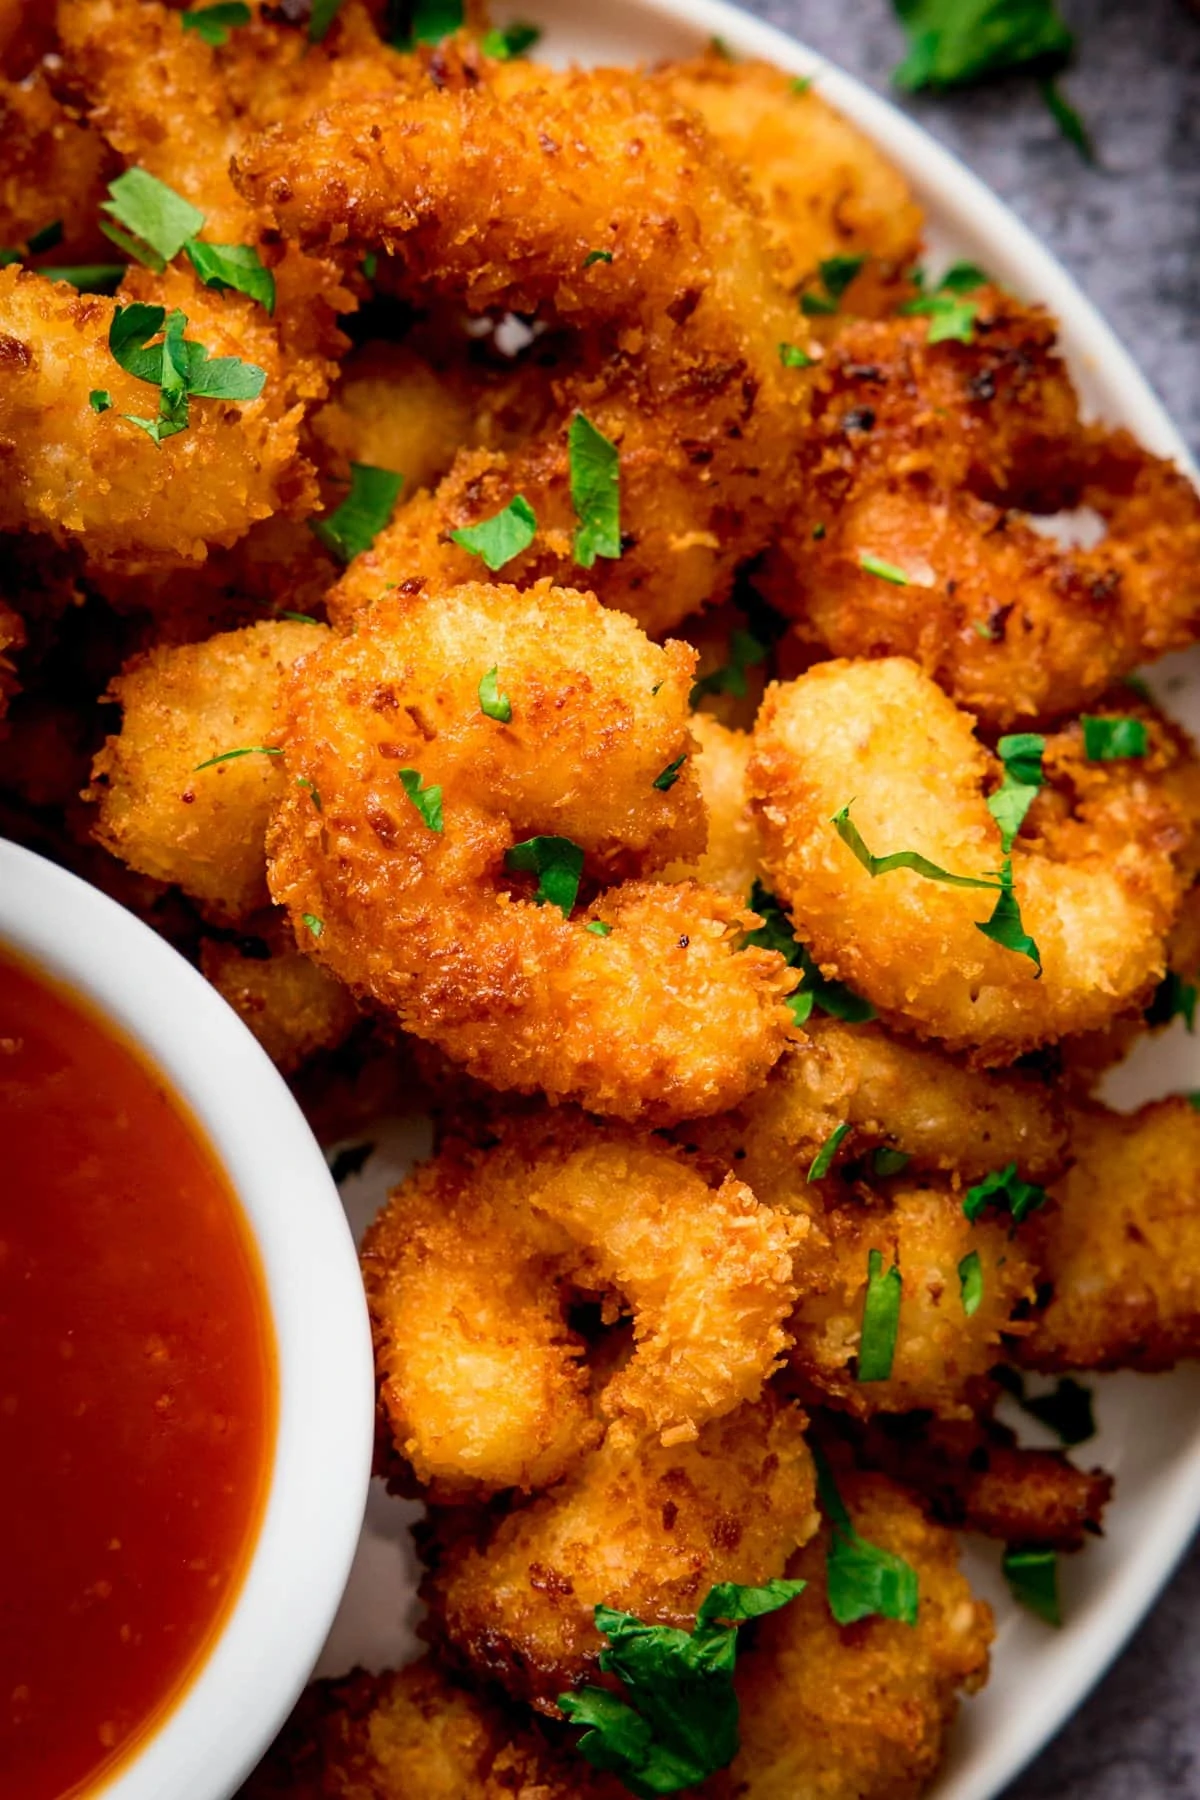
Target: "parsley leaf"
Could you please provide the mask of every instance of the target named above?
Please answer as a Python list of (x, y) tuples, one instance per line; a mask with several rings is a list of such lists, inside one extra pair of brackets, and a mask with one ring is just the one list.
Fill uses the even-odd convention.
[(693, 710), (704, 696), (721, 693), (737, 698), (745, 698), (748, 691), (746, 672), (749, 668), (761, 664), (766, 658), (768, 648), (749, 632), (736, 628), (731, 635), (729, 661), (696, 681), (691, 689), (689, 702)]
[(136, 165), (108, 184), (109, 199), (100, 208), (118, 222), (116, 227), (101, 222), (101, 231), (130, 254), (160, 274), (166, 265), (204, 225), (204, 214), (169, 187)]
[(29, 255), (41, 254), (55, 247), (63, 240), (63, 223), (60, 218), (50, 222), (31, 235), (26, 242), (26, 250)]
[(1012, 1161), (1003, 1169), (990, 1172), (981, 1182), (968, 1188), (963, 1204), (963, 1213), (972, 1223), (976, 1222), (988, 1204), (993, 1203), (1010, 1213), (1014, 1229), (1031, 1213), (1041, 1208), (1046, 1202), (1048, 1197), (1045, 1189), (1039, 1185), (1027, 1182), (1019, 1177), (1016, 1162)]
[(908, 56), (892, 74), (896, 85), (909, 90), (965, 85), (1030, 65), (1061, 65), (1073, 50), (1074, 36), (1059, 16), (1054, 0), (894, 0), (895, 8), (909, 40)]
[(520, 57), (538, 41), (542, 34), (540, 27), (524, 22), (515, 22), (505, 27), (489, 29), (484, 35), (481, 46), (484, 54), (497, 60), (505, 61)]
[(1004, 1575), (1014, 1599), (1023, 1607), (1054, 1627), (1061, 1627), (1062, 1620), (1057, 1581), (1057, 1554), (1054, 1549), (1042, 1547), (1015, 1547), (1010, 1545), (1005, 1549), (1002, 1565)]
[(1061, 1377), (1052, 1391), (1042, 1395), (1027, 1396), (1024, 1378), (1020, 1371), (1002, 1365), (993, 1371), (993, 1378), (1004, 1388), (1023, 1410), (1056, 1433), (1065, 1447), (1073, 1447), (1086, 1441), (1095, 1435), (1096, 1430), (1091, 1391), (1070, 1376)]
[[(252, 400), (260, 394), (266, 379), (264, 370), (233, 357), (210, 359), (202, 344), (183, 341), (187, 318), (179, 309), (166, 316), (163, 307), (135, 303), (115, 309), (109, 332), (109, 348), (118, 364), (135, 378), (160, 387), (159, 412), (155, 419), (121, 414), (158, 442), (187, 428), (189, 420), (188, 397)], [(148, 340), (162, 330), (163, 344), (150, 347)]]
[(585, 269), (599, 263), (611, 264), (613, 260), (613, 251), (605, 249), (594, 249), (587, 254), (582, 265)]
[(510, 848), (505, 856), (505, 868), (511, 872), (533, 873), (539, 876), (539, 885), (533, 897), (536, 904), (555, 904), (568, 919), (574, 906), (583, 870), (584, 854), (583, 849), (569, 839), (553, 836), (536, 836)]
[(387, 525), (404, 480), (402, 474), (370, 465), (351, 463), (351, 484), (349, 492), (333, 512), (310, 521), (311, 528), (323, 545), (339, 560), (346, 563), (370, 548), (379, 532)]
[(851, 1130), (851, 1123), (845, 1122), (836, 1127), (820, 1148), (810, 1164), (806, 1177), (806, 1182), (810, 1183), (824, 1178), (830, 1170), (839, 1147)]
[(308, 29), (309, 42), (318, 43), (324, 40), (342, 5), (342, 0), (312, 0)]
[[(899, 308), (903, 315), (927, 315), (930, 319), (927, 341), (931, 344), (952, 340), (969, 344), (974, 341), (974, 326), (978, 311), (978, 303), (964, 297), (988, 281), (983, 271), (968, 262), (956, 262), (946, 271), (932, 292), (923, 292)], [(913, 277), (919, 287), (924, 288), (924, 278), (920, 270), (914, 270)]]
[(397, 47), (407, 49), (417, 44), (437, 44), (461, 28), (465, 22), (463, 0), (413, 0), (409, 8), (408, 29), (393, 37), (392, 42)]
[(1062, 136), (1077, 150), (1084, 161), (1093, 165), (1097, 160), (1096, 151), (1089, 131), (1080, 114), (1064, 94), (1056, 81), (1048, 79), (1039, 83), (1039, 92)]
[(605, 922), (601, 921), (591, 921), (585, 925), (585, 930), (595, 935), (604, 937), (611, 935), (613, 927)]
[(1092, 762), (1144, 757), (1148, 747), (1148, 732), (1144, 721), (1130, 716), (1104, 717), (1084, 715), (1081, 720), (1083, 731), (1085, 755)]
[(113, 404), (110, 392), (106, 390), (94, 389), (89, 394), (89, 404), (94, 413), (101, 414), (112, 408)]
[(247, 245), (217, 245), (190, 239), (183, 247), (203, 285), (221, 291), (234, 289), (257, 301), (270, 314), (274, 312), (276, 294), (274, 276), (263, 266), (257, 248)]
[(798, 346), (782, 341), (778, 346), (778, 352), (781, 364), (785, 367), (792, 368), (805, 368), (812, 365), (813, 359), (810, 355)]
[(998, 751), (1004, 770), (1002, 786), (986, 800), (988, 809), (1000, 829), (1003, 851), (1007, 855), (1031, 805), (1044, 780), (1042, 761), (1045, 745), (1044, 737), (1035, 733), (1023, 733), (1000, 737)]
[(1144, 1015), (1147, 1024), (1153, 1026), (1169, 1024), (1176, 1016), (1184, 1018), (1187, 1031), (1193, 1035), (1195, 1031), (1198, 990), (1196, 984), (1186, 981), (1173, 970), (1169, 970), (1160, 983)]
[(1013, 887), (1011, 858), (1006, 858), (1000, 873), (1000, 891), (992, 913), (986, 922), (976, 922), (976, 929), (1003, 948), (1027, 957), (1035, 964), (1039, 978), (1042, 971), (1039, 947), (1033, 938), (1025, 932), (1019, 906)]
[(444, 829), (442, 799), (442, 789), (440, 785), (423, 785), (419, 771), (411, 767), (398, 770), (398, 777), (405, 791), (427, 827), (434, 833), (442, 833)]
[(450, 531), (451, 540), (469, 552), (480, 557), (490, 571), (495, 572), (530, 546), (536, 537), (537, 523), (534, 511), (522, 495), (517, 495), (499, 512), (475, 525)]
[(817, 272), (818, 286), (806, 288), (800, 296), (801, 311), (809, 316), (824, 316), (836, 313), (841, 299), (868, 259), (865, 254), (839, 255), (819, 262)]
[(910, 1154), (888, 1146), (882, 1146), (874, 1152), (872, 1160), (872, 1173), (884, 1178), (895, 1175), (903, 1171), (912, 1160)]
[(40, 271), (47, 279), (66, 282), (82, 292), (112, 292), (125, 275), (127, 264), (96, 264), (91, 265), (47, 267)]
[(632, 1705), (606, 1690), (588, 1686), (559, 1697), (559, 1706), (572, 1723), (588, 1727), (577, 1748), (592, 1766), (615, 1773), (636, 1796), (671, 1794), (692, 1786), (731, 1763), (738, 1750), (738, 1704), (733, 1685), (737, 1648), (737, 1624), (780, 1609), (804, 1590), (805, 1582), (776, 1579), (757, 1589), (726, 1582), (713, 1588), (700, 1606), (692, 1632), (642, 1622), (631, 1615), (602, 1606), (595, 1608), (595, 1622), (610, 1642), (598, 1659), (602, 1672), (619, 1676)]
[(274, 756), (283, 755), (282, 747), (258, 746), (241, 747), (218, 754), (195, 766), (192, 772), (198, 772), (245, 756), (259, 754)]
[(667, 791), (674, 785), (689, 753), (685, 752), (665, 767), (653, 781), (652, 786), (659, 791)]
[(840, 982), (823, 976), (807, 950), (796, 938), (779, 902), (756, 880), (751, 891), (749, 908), (764, 919), (764, 924), (746, 935), (745, 945), (778, 951), (789, 965), (801, 969), (804, 985), (788, 999), (795, 1022), (802, 1025), (814, 1008), (848, 1023), (864, 1023), (876, 1017), (874, 1007)]
[(579, 566), (590, 569), (598, 556), (618, 559), (621, 554), (619, 511), (619, 456), (616, 446), (593, 425), (581, 411), (571, 419), (568, 436), (571, 499), (579, 523), (574, 542), (574, 557)]
[(309, 794), (314, 807), (317, 812), (323, 812), (323, 807), (320, 792), (314, 783), (306, 777), (297, 775), (295, 779), (296, 784), (306, 790)]
[(857, 1363), (857, 1381), (864, 1382), (888, 1379), (891, 1375), (898, 1329), (902, 1292), (902, 1277), (898, 1266), (894, 1265), (884, 1273), (882, 1252), (873, 1248), (868, 1253), (868, 1274)]
[(958, 1263), (958, 1272), (963, 1313), (967, 1317), (973, 1316), (982, 1301), (984, 1289), (981, 1260), (977, 1251), (972, 1250)]
[(502, 723), (509, 723), (512, 718), (512, 709), (509, 697), (498, 688), (498, 665), (491, 668), (481, 679), (478, 688), (478, 695), (481, 712), (489, 718)]
[(231, 29), (251, 23), (252, 15), (249, 7), (240, 0), (222, 0), (222, 3), (187, 10), (180, 15), (180, 23), (185, 30), (193, 30), (210, 47), (220, 48), (227, 42)]
[(314, 938), (319, 938), (324, 932), (324, 923), (318, 916), (306, 912), (301, 915), (302, 921)]
[(917, 1572), (905, 1559), (861, 1538), (856, 1532), (823, 1452), (814, 1445), (812, 1451), (817, 1476), (818, 1498), (831, 1527), (831, 1541), (826, 1557), (827, 1597), (832, 1616), (839, 1625), (850, 1625), (866, 1617), (878, 1616), (915, 1626), (918, 1618), (919, 1586)]
[(910, 578), (904, 570), (893, 564), (868, 552), (860, 552), (859, 565), (862, 570), (894, 585), (903, 586), (910, 585)]

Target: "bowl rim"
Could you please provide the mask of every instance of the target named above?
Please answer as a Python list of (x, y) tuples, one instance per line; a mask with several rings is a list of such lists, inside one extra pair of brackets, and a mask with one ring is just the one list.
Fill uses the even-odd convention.
[(26, 849), (0, 839), (0, 946), (79, 997), (132, 1043), (194, 1117), (242, 1207), (262, 1264), (276, 1346), (278, 1414), (274, 1455), (257, 1536), (233, 1606), (189, 1682), (129, 1756), (85, 1790), (92, 1800), (228, 1800), (266, 1749), (294, 1704), (322, 1648), (347, 1580), (365, 1509), (373, 1442), (374, 1382), (369, 1322), (353, 1241), (324, 1158), (289, 1089), (251, 1033), (206, 980), (154, 931), (98, 889)]

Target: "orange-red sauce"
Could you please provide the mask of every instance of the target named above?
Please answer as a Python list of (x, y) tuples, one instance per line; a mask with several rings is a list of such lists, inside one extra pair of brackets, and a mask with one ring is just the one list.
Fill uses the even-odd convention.
[(240, 1207), (198, 1129), (153, 1070), (97, 1017), (23, 965), (0, 954), (0, 1795), (5, 1800), (52, 1800), (89, 1789), (147, 1735), (197, 1671), (235, 1596), (257, 1534), (273, 1449), (278, 1394), (273, 1341), (261, 1268)]

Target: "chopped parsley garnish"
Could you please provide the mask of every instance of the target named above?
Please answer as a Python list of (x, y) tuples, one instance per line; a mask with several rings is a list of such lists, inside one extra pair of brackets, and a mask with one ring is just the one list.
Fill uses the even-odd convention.
[(911, 584), (911, 579), (905, 571), (894, 564), (867, 552), (861, 552), (859, 558), (859, 566), (866, 573), (873, 575), (894, 585), (906, 586)]
[(494, 28), (487, 31), (482, 40), (482, 49), (485, 55), (497, 60), (505, 61), (520, 57), (537, 43), (542, 34), (540, 27), (524, 22), (516, 22), (502, 28)]
[(1148, 749), (1148, 732), (1144, 721), (1133, 717), (1101, 717), (1084, 715), (1081, 720), (1083, 732), (1085, 754), (1089, 761), (1106, 761), (1143, 757)]
[(837, 1126), (821, 1146), (811, 1162), (806, 1177), (806, 1182), (812, 1183), (825, 1177), (831, 1168), (838, 1149), (852, 1128), (850, 1122), (843, 1122)]
[(1057, 1553), (1053, 1548), (1008, 1546), (1004, 1553), (1002, 1565), (1004, 1575), (1014, 1600), (1053, 1627), (1061, 1627), (1062, 1619), (1058, 1593), (1057, 1570)]
[(993, 1370), (993, 1377), (1010, 1395), (1023, 1410), (1055, 1433), (1065, 1447), (1073, 1447), (1086, 1441), (1095, 1435), (1096, 1429), (1091, 1391), (1070, 1376), (1061, 1377), (1053, 1390), (1043, 1395), (1027, 1396), (1024, 1378), (1020, 1372), (1007, 1366), (1001, 1366)]
[(533, 897), (536, 904), (554, 904), (568, 918), (576, 901), (584, 863), (584, 851), (570, 839), (552, 836), (537, 836), (511, 847), (505, 855), (505, 868), (511, 872), (532, 873), (539, 877), (539, 884)]
[(819, 286), (805, 289), (800, 296), (800, 308), (807, 316), (823, 316), (835, 314), (845, 293), (866, 262), (866, 254), (838, 255), (820, 262), (817, 271)]
[(1044, 781), (1042, 759), (1045, 748), (1045, 737), (1035, 733), (1023, 733), (1000, 737), (998, 751), (1004, 770), (1002, 786), (986, 800), (988, 809), (1000, 830), (1003, 852), (1007, 855), (1032, 803)]
[(366, 280), (375, 281), (378, 270), (378, 253), (374, 251), (368, 251), (362, 259), (361, 268), (362, 273)]
[(1041, 970), (1040, 954), (1036, 943), (1024, 930), (1019, 907), (1013, 888), (1011, 859), (1007, 858), (994, 877), (966, 877), (947, 872), (917, 852), (902, 851), (881, 857), (871, 855), (849, 815), (851, 801), (831, 821), (840, 836), (871, 876), (876, 877), (897, 869), (906, 869), (932, 880), (953, 886), (996, 891), (997, 900), (988, 921), (976, 922), (976, 929), (1002, 947), (1026, 956)]
[(1047, 79), (1039, 82), (1039, 92), (1051, 116), (1064, 138), (1073, 145), (1085, 162), (1093, 164), (1097, 161), (1096, 151), (1090, 133), (1079, 112), (1067, 98), (1055, 80)]
[(865, 1023), (875, 1017), (875, 1008), (839, 981), (825, 979), (805, 947), (796, 938), (779, 902), (756, 880), (752, 888), (749, 908), (762, 917), (764, 924), (746, 935), (746, 945), (778, 951), (789, 965), (801, 969), (804, 985), (787, 1000), (796, 1025), (804, 1024), (814, 1008), (848, 1023)]
[(1074, 36), (1059, 16), (1054, 0), (894, 0), (895, 9), (910, 41), (908, 55), (892, 75), (897, 85), (910, 90), (962, 86), (1031, 65), (1062, 65), (1073, 50)]
[(56, 218), (27, 238), (26, 248), (29, 254), (34, 255), (44, 253), (57, 246), (63, 239), (63, 221)]
[[(959, 341), (970, 345), (974, 340), (974, 328), (979, 304), (967, 296), (986, 282), (987, 278), (981, 270), (965, 261), (951, 265), (932, 292), (923, 292), (899, 308), (903, 315), (927, 315), (930, 320), (927, 341), (932, 345), (944, 341)], [(914, 272), (914, 277), (923, 286), (919, 270)]]
[(313, 782), (304, 776), (297, 776), (295, 780), (297, 785), (308, 791), (315, 809), (318, 813), (323, 810), (321, 798), (319, 791)]
[(1160, 983), (1144, 1015), (1147, 1024), (1153, 1026), (1169, 1024), (1175, 1017), (1183, 1017), (1189, 1035), (1195, 1032), (1198, 991), (1196, 984), (1186, 981), (1175, 971), (1169, 970)]
[(817, 1476), (818, 1498), (831, 1527), (831, 1541), (826, 1557), (827, 1597), (830, 1611), (837, 1624), (845, 1626), (875, 1615), (914, 1626), (918, 1620), (919, 1588), (917, 1571), (903, 1558), (859, 1537), (835, 1483), (830, 1467), (822, 1451), (814, 1445), (812, 1451)]
[(40, 271), (47, 279), (66, 282), (81, 292), (94, 292), (105, 293), (114, 291), (125, 274), (127, 264), (95, 264), (89, 265), (48, 267)]
[(894, 1265), (884, 1272), (882, 1252), (873, 1248), (868, 1253), (868, 1274), (857, 1363), (857, 1381), (866, 1382), (890, 1379), (894, 1359), (902, 1296), (902, 1279), (899, 1267)]
[(406, 793), (427, 827), (434, 833), (442, 833), (444, 829), (442, 798), (442, 787), (438, 785), (423, 785), (419, 771), (411, 767), (398, 770), (398, 777)]
[(320, 621), (312, 615), (295, 611), (283, 610), (278, 615), (281, 619), (304, 624), (318, 625)]
[(594, 249), (587, 254), (582, 265), (585, 269), (599, 263), (611, 264), (613, 260), (613, 251), (605, 249)]
[(330, 1173), (335, 1185), (339, 1185), (348, 1178), (360, 1174), (376, 1147), (373, 1142), (368, 1141), (344, 1147), (336, 1152), (330, 1164)]
[(309, 42), (318, 43), (323, 41), (340, 9), (343, 0), (312, 0), (308, 29)]
[(301, 915), (302, 921), (314, 938), (319, 938), (323, 933), (325, 927), (322, 919), (315, 915), (307, 912)]
[(581, 411), (571, 419), (568, 435), (571, 499), (579, 523), (574, 542), (574, 558), (581, 567), (592, 569), (597, 557), (619, 558), (621, 554), (619, 507), (619, 455), (616, 447)]
[[(129, 414), (119, 415), (146, 432), (157, 443), (188, 428), (190, 398), (252, 400), (260, 395), (267, 376), (261, 368), (234, 357), (210, 358), (202, 345), (184, 339), (187, 317), (178, 309), (166, 316), (164, 307), (136, 303), (115, 309), (109, 332), (109, 348), (118, 364), (135, 378), (159, 388), (159, 412), (153, 420)], [(151, 346), (149, 340), (162, 330), (163, 343)]]
[(89, 404), (94, 413), (101, 414), (112, 408), (113, 402), (109, 390), (95, 389), (89, 392)]
[(793, 77), (789, 85), (792, 95), (802, 95), (808, 93), (812, 86), (815, 79), (813, 75)]
[(731, 636), (728, 662), (696, 680), (690, 692), (690, 704), (694, 709), (706, 695), (726, 694), (734, 698), (745, 698), (748, 691), (746, 672), (749, 668), (761, 664), (767, 656), (767, 647), (750, 633), (741, 629), (735, 629)]
[(275, 279), (263, 265), (256, 248), (248, 245), (219, 245), (199, 242), (196, 234), (204, 227), (205, 215), (175, 191), (142, 168), (134, 166), (108, 185), (109, 200), (101, 207), (116, 223), (100, 222), (105, 235), (134, 258), (159, 274), (180, 251), (185, 251), (203, 285), (220, 290), (237, 289), (273, 312), (275, 301)]
[(1183, 1095), (1183, 1096), (1194, 1111), (1200, 1112), (1200, 1090), (1192, 1090)]
[(495, 572), (531, 546), (536, 536), (537, 522), (533, 509), (522, 495), (517, 495), (499, 512), (475, 525), (454, 530), (449, 533), (451, 540), (469, 552), (480, 557), (490, 571)]
[(612, 926), (602, 921), (591, 921), (585, 925), (585, 930), (597, 936), (606, 936), (611, 935), (612, 930)]
[(394, 46), (401, 48), (411, 48), (417, 44), (435, 45), (461, 28), (465, 22), (463, 0), (413, 0), (409, 10), (408, 30), (393, 38)]
[(269, 315), (274, 312), (276, 294), (274, 276), (263, 265), (256, 248), (245, 245), (219, 245), (191, 240), (183, 247), (203, 285), (218, 291), (234, 289), (243, 293), (260, 304)]
[(982, 1267), (978, 1252), (973, 1250), (966, 1255), (958, 1264), (958, 1272), (962, 1307), (965, 1316), (972, 1317), (977, 1310), (982, 1300), (984, 1291)]
[(798, 346), (785, 342), (781, 342), (778, 347), (779, 358), (784, 367), (793, 368), (805, 368), (812, 365), (813, 359), (810, 355)]
[(658, 791), (668, 791), (678, 779), (683, 766), (687, 759), (687, 752), (685, 752), (665, 767), (653, 781), (652, 786)]
[(180, 23), (184, 29), (193, 30), (211, 47), (220, 48), (227, 42), (231, 30), (251, 23), (252, 15), (249, 7), (240, 0), (222, 0), (222, 3), (187, 10), (180, 15)]
[(283, 755), (282, 747), (261, 745), (235, 748), (214, 756), (195, 766), (193, 772), (198, 772), (245, 756), (261, 754), (271, 756)]
[(592, 1766), (614, 1773), (637, 1797), (670, 1794), (693, 1786), (731, 1763), (738, 1751), (738, 1703), (733, 1684), (739, 1623), (776, 1611), (804, 1591), (803, 1581), (774, 1580), (759, 1588), (723, 1583), (712, 1588), (700, 1606), (692, 1632), (646, 1622), (604, 1606), (595, 1607), (595, 1624), (610, 1642), (599, 1656), (600, 1671), (619, 1677), (628, 1699), (607, 1690), (587, 1685), (559, 1697), (559, 1706), (572, 1723), (587, 1728), (577, 1747)]
[(1009, 1212), (1015, 1230), (1032, 1212), (1041, 1208), (1047, 1201), (1047, 1191), (1039, 1185), (1027, 1182), (1019, 1177), (1016, 1162), (1012, 1161), (1003, 1169), (990, 1172), (981, 1182), (968, 1188), (963, 1201), (963, 1212), (972, 1223), (977, 1221), (990, 1202)]
[(487, 717), (501, 723), (510, 723), (512, 716), (512, 707), (508, 696), (501, 691), (498, 684), (498, 666), (494, 666), (481, 678), (478, 688), (478, 695), (481, 712)]
[(404, 481), (402, 474), (370, 465), (351, 462), (351, 484), (349, 492), (333, 512), (310, 521), (312, 530), (322, 544), (339, 560), (346, 563), (370, 548), (378, 534), (387, 525)]
[(895, 1175), (903, 1171), (911, 1161), (911, 1155), (895, 1148), (885, 1146), (879, 1148), (873, 1153), (872, 1168), (874, 1175), (885, 1178)]

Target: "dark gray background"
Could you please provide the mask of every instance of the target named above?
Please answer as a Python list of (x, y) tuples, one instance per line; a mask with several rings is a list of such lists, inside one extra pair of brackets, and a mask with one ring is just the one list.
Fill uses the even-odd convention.
[[(1032, 84), (1017, 79), (963, 96), (905, 100), (905, 107), (984, 178), (1058, 254), (1140, 362), (1194, 450), (1200, 452), (1200, 13), (1182, 0), (1063, 0), (1063, 12), (1079, 34), (1079, 59), (1063, 85), (1091, 128), (1102, 167), (1090, 170), (1058, 134)], [(1010, 1790), (1006, 1800), (1200, 1800), (1200, 1553), (1197, 1548), (1119, 1663), (1043, 1757)], [(790, 32), (881, 90), (904, 45), (887, 0), (742, 0), (749, 10)]]

